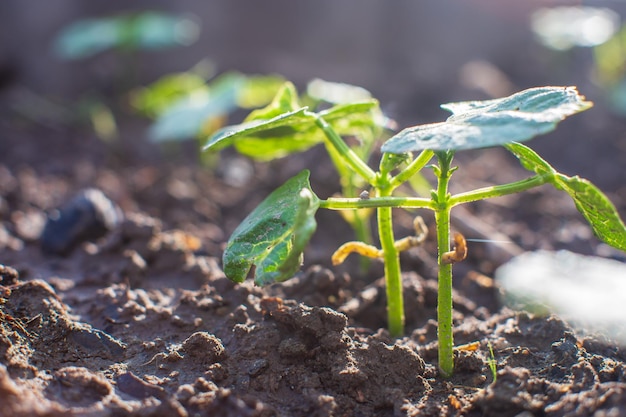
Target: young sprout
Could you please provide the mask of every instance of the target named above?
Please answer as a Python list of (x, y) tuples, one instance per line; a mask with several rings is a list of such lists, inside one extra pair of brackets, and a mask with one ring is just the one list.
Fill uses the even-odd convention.
[(492, 376), (492, 383), (495, 383), (497, 380), (497, 360), (496, 360), (491, 342), (488, 342), (489, 355), (489, 359), (487, 360), (487, 364), (491, 372)]
[[(304, 250), (316, 227), (315, 212), (320, 208), (356, 212), (376, 210), (380, 248), (361, 240), (342, 245), (331, 257), (336, 265), (352, 253), (383, 260), (386, 286), (388, 328), (392, 336), (401, 336), (404, 332), (404, 313), (399, 253), (421, 244), (426, 237), (426, 227), (419, 216), (414, 220), (415, 235), (396, 240), (394, 235), (392, 208), (425, 209), (434, 211), (438, 251), (438, 315), (439, 369), (442, 376), (449, 377), (453, 372), (452, 266), (467, 257), (466, 239), (460, 234), (454, 235), (454, 249), (450, 244), (450, 220), (452, 208), (462, 204), (520, 192), (549, 183), (570, 195), (599, 238), (618, 249), (626, 250), (626, 229), (615, 208), (605, 195), (587, 180), (561, 174), (529, 148), (519, 143), (553, 130), (562, 119), (592, 107), (573, 87), (545, 87), (529, 89), (501, 99), (445, 104), (443, 108), (453, 113), (446, 121), (407, 128), (385, 142), (381, 147), (382, 155), (377, 171), (341, 138), (345, 135), (352, 136), (377, 123), (378, 106), (375, 100), (339, 104), (317, 113), (300, 104), (294, 86), (287, 83), (268, 107), (253, 112), (243, 124), (223, 129), (209, 139), (204, 149), (218, 150), (231, 145), (242, 151), (263, 155), (268, 159), (307, 149), (323, 142), (338, 171), (351, 173), (352, 183), (369, 192), (338, 198), (319, 199), (311, 189), (308, 170), (304, 170), (276, 190), (242, 222), (230, 238), (223, 256), (224, 270), (228, 277), (237, 282), (244, 281), (254, 265), (254, 281), (260, 285), (283, 281), (292, 277), (300, 266)], [(520, 160), (523, 167), (533, 173), (523, 180), (468, 191), (452, 195), (448, 186), (456, 167), (451, 165), (456, 151), (502, 145)], [(429, 165), (435, 173), (437, 183), (429, 198), (394, 196), (394, 190), (411, 180), (434, 159), (436, 163)]]

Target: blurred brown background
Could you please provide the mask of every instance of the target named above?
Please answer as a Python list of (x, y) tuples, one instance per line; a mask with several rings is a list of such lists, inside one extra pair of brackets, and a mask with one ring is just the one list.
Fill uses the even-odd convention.
[[(579, 5), (610, 8), (620, 16), (626, 15), (626, 1), (561, 2), (557, 1), (504, 1), (500, 0), (428, 1), (320, 0), (313, 2), (219, 0), (139, 1), (114, 2), (99, 0), (3, 0), (0, 4), (0, 83), (5, 90), (20, 86), (43, 96), (69, 100), (91, 91), (115, 91), (116, 72), (120, 70), (120, 57), (111, 50), (83, 60), (69, 61), (60, 59), (51, 49), (54, 38), (64, 26), (83, 18), (107, 16), (129, 11), (158, 10), (187, 15), (200, 26), (199, 39), (191, 45), (160, 51), (137, 52), (136, 83), (149, 83), (170, 72), (187, 70), (204, 58), (211, 59), (219, 72), (235, 70), (250, 74), (280, 74), (301, 86), (314, 77), (364, 86), (380, 99), (383, 109), (399, 121), (400, 126), (442, 120), (447, 116), (437, 105), (450, 101), (488, 98), (539, 85), (577, 85), (581, 92), (597, 103), (595, 108), (568, 121), (552, 135), (554, 140), (537, 140), (535, 148), (566, 173), (578, 173), (607, 186), (614, 192), (626, 193), (619, 185), (626, 183), (624, 168), (626, 150), (623, 117), (612, 110), (603, 90), (594, 81), (594, 52), (592, 48), (574, 48), (564, 51), (553, 51), (539, 42), (531, 27), (531, 16), (540, 8), (568, 5)], [(598, 164), (607, 157), (619, 159), (612, 163)]]

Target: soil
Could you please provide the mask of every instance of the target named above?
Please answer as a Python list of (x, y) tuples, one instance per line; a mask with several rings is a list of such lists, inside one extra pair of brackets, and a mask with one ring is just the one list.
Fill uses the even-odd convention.
[[(566, 196), (548, 188), (470, 206), (457, 212), (452, 226), (465, 234), (490, 239), (505, 236), (509, 243), (469, 243), (470, 257), (455, 267), (454, 326), (456, 365), (454, 377), (444, 380), (437, 371), (436, 312), (436, 264), (433, 239), (403, 256), (407, 335), (393, 340), (385, 329), (385, 296), (381, 266), (375, 262), (365, 273), (352, 256), (344, 267), (329, 267), (330, 254), (351, 232), (336, 213), (319, 213), (319, 229), (307, 252), (302, 273), (282, 284), (260, 289), (251, 283), (234, 284), (225, 277), (220, 267), (223, 245), (238, 222), (276, 186), (299, 170), (302, 162), (323, 160), (320, 148), (273, 164), (251, 164), (228, 153), (213, 170), (199, 165), (193, 144), (160, 148), (143, 141), (139, 128), (130, 127), (123, 140), (109, 145), (80, 130), (50, 128), (3, 121), (0, 145), (0, 285), (0, 416), (490, 416), (626, 416), (626, 349), (604, 335), (574, 330), (564, 319), (510, 310), (501, 304), (499, 287), (492, 277), (495, 268), (523, 249), (566, 247), (579, 252), (623, 256), (596, 241)], [(505, 152), (489, 149), (457, 158), (464, 171), (455, 187), (465, 189), (494, 181), (495, 173), (506, 173), (502, 181), (526, 175)], [(323, 197), (337, 191), (330, 167), (317, 162), (312, 174), (313, 188)], [(397, 213), (399, 236), (409, 232), (412, 214)], [(46, 226), (47, 219), (58, 219), (60, 213), (80, 220)], [(625, 203), (615, 194), (617, 206), (623, 209)]]

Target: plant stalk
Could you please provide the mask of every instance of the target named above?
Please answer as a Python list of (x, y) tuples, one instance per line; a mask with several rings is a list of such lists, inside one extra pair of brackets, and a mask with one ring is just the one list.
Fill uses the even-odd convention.
[[(402, 281), (398, 250), (394, 247), (395, 240), (392, 225), (392, 207), (377, 207), (378, 226), (381, 245), (384, 256), (384, 269), (385, 273), (388, 323), (388, 327), (390, 334), (394, 337), (401, 336), (404, 332), (404, 325), (405, 321), (404, 310)], [(385, 190), (381, 190), (381, 194), (385, 192)]]
[(537, 175), (518, 181), (511, 183), (487, 187), (482, 188), (462, 193), (460, 193), (450, 197), (449, 202), (451, 206), (454, 206), (470, 202), (482, 200), (489, 198), (499, 197), (505, 195), (518, 193), (540, 186), (550, 181), (551, 175)]
[(424, 208), (434, 210), (435, 206), (430, 198), (422, 198), (381, 196), (367, 199), (355, 198), (330, 198), (320, 201), (320, 208), (335, 210), (355, 209), (388, 207), (393, 208)]
[(434, 154), (434, 152), (430, 150), (424, 150), (410, 164), (393, 178), (390, 181), (392, 188), (396, 188), (410, 179), (414, 175), (418, 172), (430, 161)]
[(307, 112), (310, 116), (314, 118), (316, 125), (324, 132), (325, 136), (331, 144), (336, 150), (339, 155), (354, 171), (356, 173), (366, 180), (369, 184), (374, 185), (376, 178), (376, 173), (347, 145), (335, 131), (322, 117), (315, 113)]
[(439, 271), (438, 276), (438, 300), (437, 311), (438, 317), (439, 369), (443, 377), (450, 377), (454, 372), (453, 333), (452, 328), (453, 324), (452, 279), (452, 264), (442, 264), (442, 255), (450, 250), (450, 213), (451, 207), (449, 203), (448, 184), (452, 172), (450, 168), (453, 152), (437, 153), (440, 168), (436, 171), (438, 179), (436, 194), (437, 203), (435, 211), (437, 234)]

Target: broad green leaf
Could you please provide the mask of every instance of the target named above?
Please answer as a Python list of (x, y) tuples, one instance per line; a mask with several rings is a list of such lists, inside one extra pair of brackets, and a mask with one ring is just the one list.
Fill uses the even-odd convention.
[(382, 152), (399, 153), (426, 150), (458, 150), (488, 147), (529, 140), (536, 136), (553, 130), (560, 121), (569, 116), (589, 108), (592, 104), (579, 95), (575, 87), (540, 87), (522, 91), (505, 98), (483, 101), (462, 102), (445, 104), (441, 107), (453, 113), (445, 122), (421, 125), (405, 129), (388, 140), (381, 148)]
[(556, 178), (557, 182), (553, 185), (558, 188), (568, 193), (573, 200), (577, 208), (589, 222), (597, 236), (606, 243), (621, 250), (626, 251), (626, 228), (612, 202), (597, 187), (587, 180), (577, 176), (569, 177), (559, 173)]
[[(297, 92), (293, 84), (286, 82), (269, 106), (253, 111), (242, 124), (224, 128), (211, 137), (203, 150), (218, 150), (231, 145), (235, 147), (239, 153), (260, 160), (269, 160), (286, 156), (291, 153), (304, 151), (315, 145), (324, 141), (324, 134), (315, 123), (314, 116), (298, 103)], [(339, 135), (357, 135), (365, 137), (365, 130), (371, 131), (375, 124), (378, 107), (377, 101), (369, 100), (365, 102), (338, 105), (319, 113), (335, 130)]]
[[(246, 135), (235, 140), (234, 145), (238, 152), (258, 160), (269, 160), (286, 156), (292, 153), (304, 151), (324, 141), (325, 137), (323, 131), (316, 125), (312, 116), (306, 115), (306, 120), (301, 120), (297, 123), (270, 129), (266, 128), (253, 135)], [(367, 141), (372, 141), (374, 136), (372, 133), (374, 121), (372, 109), (377, 106), (377, 102), (373, 100), (363, 103), (354, 103), (346, 105), (338, 105), (319, 114), (328, 122), (338, 135), (354, 135)]]
[[(295, 126), (308, 126), (311, 118), (306, 112), (307, 107), (300, 107), (297, 101), (297, 93), (293, 84), (286, 82), (274, 99), (267, 107), (253, 111), (242, 124), (226, 127), (215, 133), (204, 146), (203, 150), (219, 150), (235, 144), (239, 140), (261, 136), (270, 140), (274, 137), (279, 138), (296, 132)], [(251, 149), (248, 154), (245, 150), (241, 153), (255, 157), (255, 150)], [(259, 155), (263, 155), (272, 150), (259, 149)], [(292, 143), (293, 148), (302, 144)]]
[(224, 271), (228, 278), (236, 282), (244, 282), (252, 266), (256, 266), (254, 280), (257, 285), (264, 285), (283, 281), (293, 276), (301, 266), (303, 252), (316, 228), (315, 214), (319, 206), (319, 200), (309, 186), (309, 170), (304, 170), (277, 189), (271, 194), (239, 225), (230, 238), (223, 256)]
[(597, 187), (587, 180), (577, 176), (569, 177), (559, 173), (531, 149), (521, 144), (514, 143), (506, 145), (506, 148), (519, 158), (524, 167), (540, 175), (545, 175), (553, 186), (568, 193), (573, 200), (577, 208), (590, 224), (596, 236), (606, 243), (618, 249), (626, 251), (626, 227), (620, 218), (615, 206), (610, 201)]

